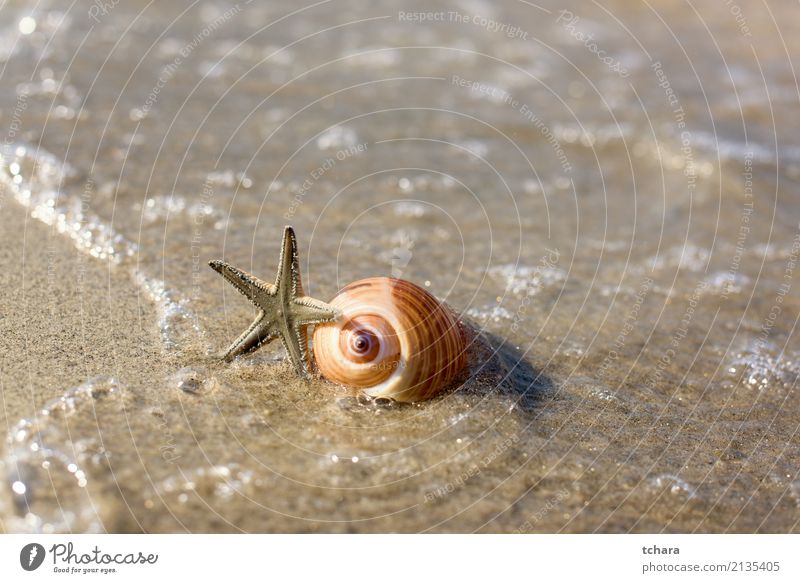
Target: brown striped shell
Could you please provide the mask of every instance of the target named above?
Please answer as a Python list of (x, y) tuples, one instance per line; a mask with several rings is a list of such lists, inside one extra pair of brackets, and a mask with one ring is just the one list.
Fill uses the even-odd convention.
[(346, 285), (329, 303), (342, 313), (335, 321), (316, 326), (313, 336), (313, 349), (318, 368), (323, 376), (335, 383), (358, 388), (373, 397), (388, 397), (405, 402), (419, 401), (432, 397), (452, 383), (466, 367), (467, 338), (463, 327), (450, 309), (425, 290), (408, 281), (376, 276)]

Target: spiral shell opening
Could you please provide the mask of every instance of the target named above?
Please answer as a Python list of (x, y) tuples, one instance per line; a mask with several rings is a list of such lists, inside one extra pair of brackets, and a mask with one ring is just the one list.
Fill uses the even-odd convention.
[(313, 348), (319, 370), (323, 376), (336, 383), (362, 389), (371, 396), (389, 397), (401, 401), (417, 401), (429, 398), (451, 384), (466, 366), (466, 341), (464, 330), (451, 310), (422, 288), (404, 280), (380, 277), (361, 280), (350, 284), (340, 291), (330, 303), (342, 313), (335, 322), (317, 325), (313, 337)]

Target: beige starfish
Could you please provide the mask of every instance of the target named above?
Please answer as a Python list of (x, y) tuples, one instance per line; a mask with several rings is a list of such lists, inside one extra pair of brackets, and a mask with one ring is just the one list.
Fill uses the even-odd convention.
[(304, 379), (308, 377), (310, 366), (307, 331), (307, 326), (333, 320), (338, 315), (334, 308), (322, 302), (303, 295), (297, 248), (296, 236), (291, 226), (285, 226), (277, 277), (274, 285), (265, 282), (220, 260), (209, 261), (209, 265), (260, 309), (260, 313), (249, 327), (221, 356), (227, 361), (237, 356), (254, 350), (278, 337), (282, 340), (294, 368)]

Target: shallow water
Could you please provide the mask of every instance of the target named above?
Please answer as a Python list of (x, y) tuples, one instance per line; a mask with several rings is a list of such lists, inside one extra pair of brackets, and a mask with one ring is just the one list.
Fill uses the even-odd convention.
[[(798, 532), (800, 528), (800, 346), (797, 340), (800, 154), (796, 60), (800, 41), (795, 4), (780, 1), (764, 7), (611, 2), (600, 4), (460, 1), (445, 4), (329, 1), (304, 7), (277, 3), (151, 3), (127, 1), (76, 7), (56, 2), (6, 3), (0, 11), (0, 100), (3, 293), (0, 297), (0, 417), (8, 431), (0, 468), (0, 524), (5, 531), (600, 532)], [(227, 365), (214, 357), (251, 322), (253, 308), (205, 265), (220, 257), (267, 280), (273, 278), (283, 224), (297, 229), (306, 292), (325, 301), (348, 282), (374, 275), (399, 276), (425, 286), (481, 331), (466, 382), (432, 401), (410, 405), (365, 399), (320, 380), (298, 381), (276, 343)], [(439, 20), (412, 21), (409, 13), (441, 10)]]

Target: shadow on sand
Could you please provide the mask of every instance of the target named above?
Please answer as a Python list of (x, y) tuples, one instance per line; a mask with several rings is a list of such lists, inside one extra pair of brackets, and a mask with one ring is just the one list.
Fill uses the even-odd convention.
[(512, 398), (522, 410), (529, 411), (536, 409), (542, 400), (555, 391), (555, 382), (542, 371), (535, 368), (528, 362), (523, 352), (498, 335), (485, 331), (478, 331), (474, 342), (470, 350), (471, 371), (469, 376), (456, 391), (469, 391), (485, 395), (488, 391)]

